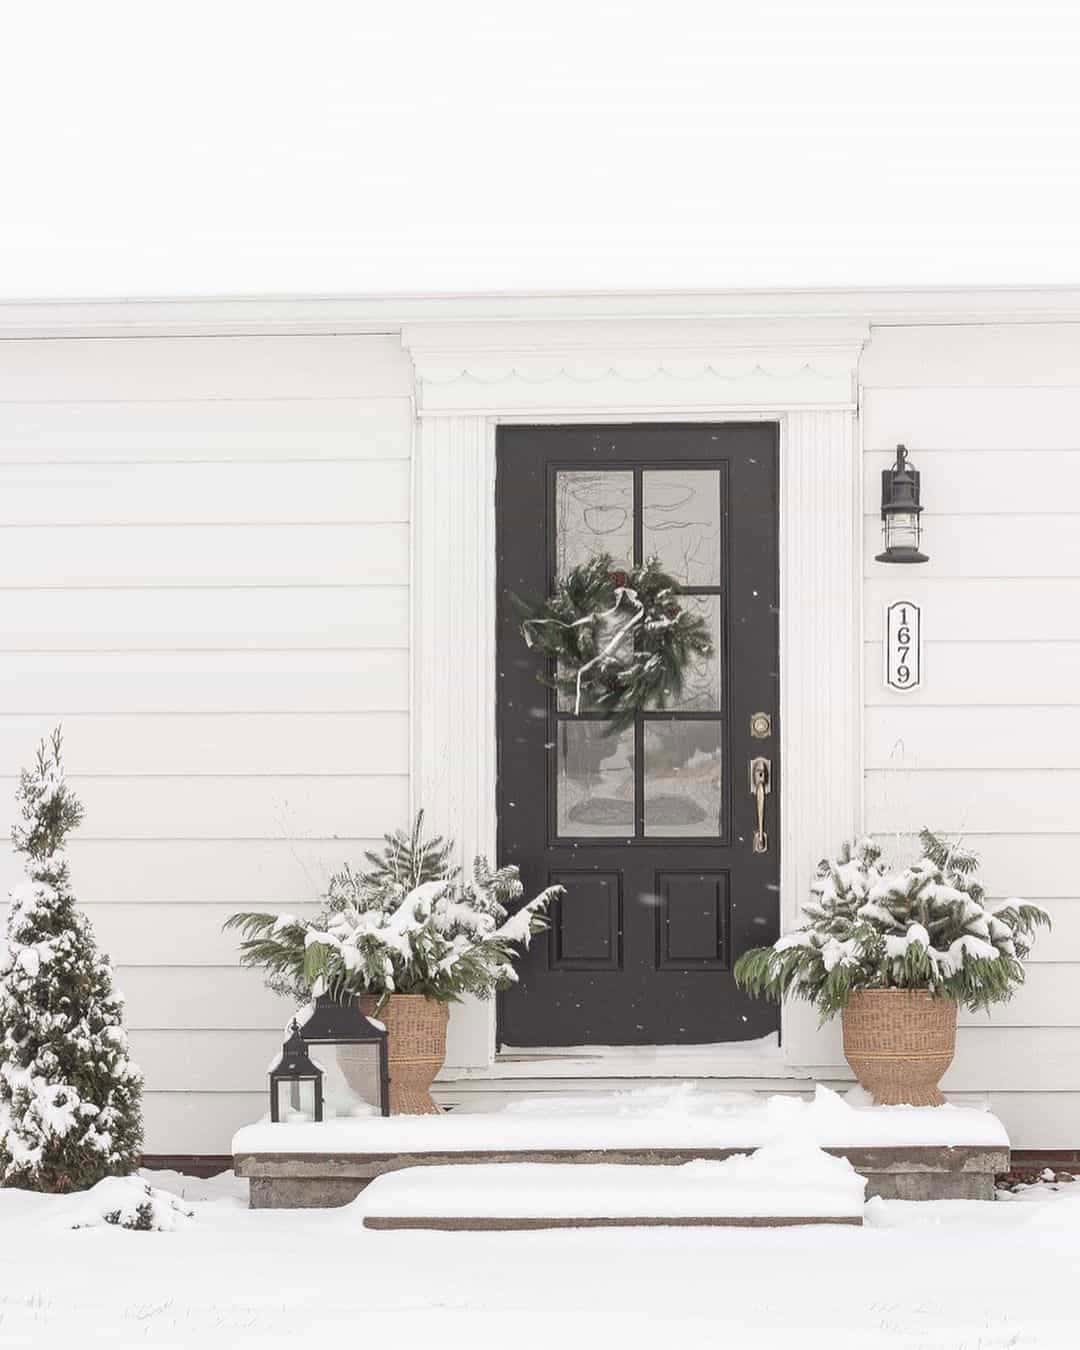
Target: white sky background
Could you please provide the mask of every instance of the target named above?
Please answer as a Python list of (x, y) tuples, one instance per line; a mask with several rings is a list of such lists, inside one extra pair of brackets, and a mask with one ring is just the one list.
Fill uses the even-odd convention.
[(0, 18), (0, 298), (56, 298), (215, 294), (1080, 282), (1080, 4), (973, 0), (747, 3), (658, 0), (495, 1), (362, 0), (8, 0)]

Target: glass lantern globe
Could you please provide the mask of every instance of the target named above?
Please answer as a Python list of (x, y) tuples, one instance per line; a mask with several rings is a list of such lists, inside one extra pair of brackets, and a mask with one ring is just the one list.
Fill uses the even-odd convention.
[(278, 1061), (272, 1066), (269, 1076), (270, 1092), (270, 1114), (272, 1123), (301, 1123), (322, 1121), (324, 1109), (322, 1068), (308, 1057), (305, 1042), (295, 1019)]
[(904, 445), (898, 445), (894, 467), (882, 471), (882, 486), (881, 509), (883, 537), (883, 551), (875, 556), (878, 562), (897, 564), (910, 564), (928, 562), (928, 556), (921, 551), (921, 532), (920, 473), (908, 464), (908, 453)]
[(321, 1059), (324, 1075), (324, 1101), (327, 1116), (390, 1115), (387, 1030), (385, 1026), (363, 1015), (354, 999), (341, 1003), (325, 993), (316, 998), (313, 1012), (303, 1026), (303, 1036), (308, 1045), (325, 1047)]

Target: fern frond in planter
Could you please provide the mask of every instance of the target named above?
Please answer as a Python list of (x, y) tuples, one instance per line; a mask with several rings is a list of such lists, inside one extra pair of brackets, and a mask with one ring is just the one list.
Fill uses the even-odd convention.
[(890, 872), (881, 861), (880, 849), (869, 839), (845, 845), (838, 857), (821, 861), (812, 890), (812, 898), (804, 907), (805, 924), (770, 947), (751, 949), (735, 963), (735, 981), (747, 992), (780, 1002), (789, 997), (803, 999), (818, 1008), (824, 1021), (843, 1009), (856, 989), (922, 989), (975, 1010), (1008, 1000), (1024, 979), (1024, 965), (1037, 929), (1050, 926), (1050, 918), (1040, 907), (1012, 900), (996, 908), (989, 907), (977, 875), (978, 857), (924, 829), (921, 857), (909, 867)]
[(241, 912), (230, 916), (223, 927), (237, 930), (241, 932), (241, 965), (263, 967), (265, 974), (265, 983), (272, 991), (300, 1001), (306, 1000), (310, 991), (304, 980), (304, 944), (307, 927), (304, 921), (287, 914), (282, 915), (260, 912)]
[(543, 913), (562, 887), (550, 887), (525, 904), (518, 904), (524, 894), (516, 866), (493, 870), (483, 858), (476, 859), (470, 879), (464, 883), (451, 860), (452, 845), (441, 838), (424, 839), (422, 812), (410, 832), (388, 835), (383, 853), (366, 855), (370, 869), (357, 873), (347, 867), (331, 879), (326, 908), (311, 922), (286, 914), (242, 912), (232, 916), (226, 926), (241, 931), (241, 964), (263, 967), (269, 988), (301, 1000), (323, 991), (341, 1000), (356, 994), (416, 993), (441, 1002), (455, 1001), (468, 994), (484, 998), (516, 981), (514, 963), (519, 949), (547, 925)]

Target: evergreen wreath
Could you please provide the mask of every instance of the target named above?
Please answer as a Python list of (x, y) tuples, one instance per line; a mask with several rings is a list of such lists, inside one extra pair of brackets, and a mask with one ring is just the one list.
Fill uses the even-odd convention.
[(585, 709), (604, 713), (611, 719), (610, 730), (614, 733), (632, 724), (636, 712), (645, 708), (662, 710), (681, 693), (690, 661), (711, 655), (714, 648), (703, 617), (679, 605), (680, 587), (654, 556), (628, 571), (617, 570), (610, 554), (601, 554), (572, 569), (542, 606), (522, 622), (521, 630), (528, 647), (554, 660), (554, 677), (542, 671), (537, 679), (571, 698), (575, 714)]

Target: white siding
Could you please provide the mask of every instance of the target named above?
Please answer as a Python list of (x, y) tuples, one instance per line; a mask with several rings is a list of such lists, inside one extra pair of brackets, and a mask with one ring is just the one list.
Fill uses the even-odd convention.
[[(56, 720), (64, 719), (68, 769), (88, 812), (69, 853), (76, 889), (119, 968), (135, 1050), (147, 1076), (146, 1147), (149, 1152), (226, 1153), (233, 1128), (261, 1111), (263, 1075), (288, 1009), (236, 965), (236, 939), (220, 927), (234, 909), (267, 906), (306, 910), (316, 902), (330, 872), (407, 815), (409, 755), (409, 566), (411, 370), (396, 336), (8, 341), (0, 345), (0, 800), (10, 801), (14, 771)], [(0, 884), (5, 892), (18, 873), (12, 854), (0, 849)]]
[[(1080, 1132), (1080, 325), (1015, 325), (876, 328), (861, 365), (865, 482), (865, 811), (867, 828), (890, 845), (896, 832), (907, 835), (924, 825), (961, 833), (983, 854), (986, 881), (996, 897), (1018, 894), (1045, 904), (1056, 922), (1053, 934), (1040, 936), (1025, 988), (988, 1018), (962, 1015), (957, 1060), (944, 1085), (955, 1092), (983, 1094), (1008, 1125), (1016, 1147), (1076, 1148)], [(907, 445), (922, 476), (927, 566), (891, 570), (872, 560), (879, 544), (880, 471), (890, 463), (897, 441)], [(911, 598), (923, 605), (924, 686), (908, 697), (883, 687), (881, 633), (885, 603), (894, 598)]]
[[(87, 820), (69, 850), (76, 887), (119, 967), (136, 1051), (146, 1072), (149, 1152), (225, 1153), (233, 1128), (261, 1111), (264, 1072), (288, 1010), (235, 962), (235, 938), (220, 927), (234, 909), (267, 906), (310, 912), (331, 872), (408, 814), (410, 747), (409, 643), (411, 370), (396, 336), (17, 340), (0, 342), (0, 798), (10, 799), (14, 771), (57, 719), (65, 722), (69, 770), (87, 805)], [(1052, 910), (1056, 931), (1040, 939), (1025, 989), (990, 1018), (964, 1016), (949, 1090), (999, 1111), (1020, 1147), (1076, 1147), (1080, 1141), (1080, 687), (1080, 328), (1066, 323), (877, 328), (860, 366), (864, 462), (864, 746), (866, 827), (890, 845), (925, 824), (962, 832), (982, 853), (992, 894), (1032, 897)], [(923, 472), (928, 566), (902, 571), (877, 565), (879, 479), (900, 440)], [(906, 698), (882, 687), (881, 625), (885, 602), (903, 596), (924, 605), (924, 687)], [(0, 895), (18, 875), (11, 852), (0, 847)]]

